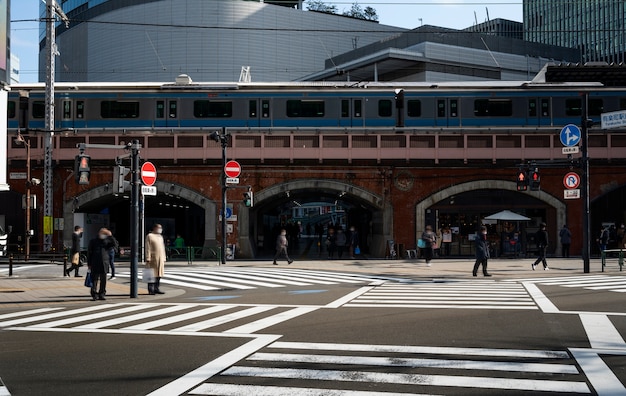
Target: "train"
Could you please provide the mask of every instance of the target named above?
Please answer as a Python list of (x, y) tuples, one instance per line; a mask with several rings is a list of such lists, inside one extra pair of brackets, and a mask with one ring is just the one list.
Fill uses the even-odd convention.
[[(596, 122), (602, 113), (626, 109), (626, 89), (606, 87), (599, 83), (473, 82), (469, 83), (349, 83), (327, 82), (303, 83), (296, 82), (276, 83), (195, 83), (188, 79), (177, 78), (175, 83), (55, 83), (55, 112), (54, 129), (89, 132), (127, 130), (200, 130), (226, 127), (241, 130), (288, 129), (294, 131), (311, 129), (322, 132), (328, 129), (379, 129), (400, 131), (404, 129), (549, 127), (580, 123), (584, 110), (582, 93), (588, 94), (587, 115)], [(8, 109), (8, 127), (36, 130), (44, 128), (46, 111), (44, 83), (11, 85), (9, 94)]]

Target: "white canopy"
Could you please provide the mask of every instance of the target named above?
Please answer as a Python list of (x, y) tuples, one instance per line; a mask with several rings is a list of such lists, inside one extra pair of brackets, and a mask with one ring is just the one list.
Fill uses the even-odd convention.
[(492, 220), (513, 221), (525, 221), (532, 220), (529, 218), (521, 215), (508, 210), (503, 210), (503, 211), (493, 214), (489, 216), (485, 217), (485, 220)]

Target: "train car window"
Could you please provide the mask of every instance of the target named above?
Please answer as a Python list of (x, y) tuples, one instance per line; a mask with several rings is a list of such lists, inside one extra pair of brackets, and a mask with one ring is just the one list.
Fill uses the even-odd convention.
[(16, 102), (14, 101), (9, 101), (8, 103), (7, 112), (7, 116), (10, 120), (11, 119), (16, 117)]
[(324, 101), (320, 100), (287, 100), (286, 104), (287, 108), (287, 117), (323, 117), (325, 113), (325, 105)]
[(588, 100), (588, 104), (589, 108), (588, 111), (589, 115), (594, 116), (599, 116), (604, 112), (603, 101), (602, 99), (598, 98), (592, 98)]
[(270, 116), (270, 101), (268, 100), (262, 100), (262, 118), (269, 118)]
[(392, 110), (393, 105), (391, 100), (383, 99), (385, 100), (379, 100), (378, 105), (378, 113), (379, 117), (391, 117), (393, 113)]
[(444, 99), (440, 99), (438, 100), (437, 101), (437, 116), (440, 117), (446, 117), (446, 104)]
[(419, 100), (408, 100), (407, 103), (407, 116), (410, 117), (420, 117), (421, 115), (421, 101)]
[(171, 100), (169, 103), (169, 118), (177, 118), (177, 101), (175, 100)]
[(84, 118), (84, 101), (76, 101), (76, 118), (80, 119)]
[(450, 117), (457, 117), (458, 115), (458, 100), (454, 99), (451, 99), (450, 102)]
[(255, 100), (250, 100), (249, 103), (249, 118), (256, 118), (257, 116), (257, 101)]
[(194, 116), (197, 118), (228, 118), (232, 117), (233, 112), (232, 107), (232, 102), (228, 101), (219, 101), (199, 100), (195, 100), (194, 103)]
[(550, 115), (550, 103), (549, 99), (541, 99), (541, 116), (544, 117), (549, 117)]
[(161, 119), (165, 117), (165, 102), (161, 100), (160, 100), (156, 102), (156, 117), (157, 119)]
[(362, 117), (362, 100), (360, 99), (356, 99), (358, 100), (354, 100), (354, 117), (358, 118)]
[(619, 102), (620, 108), (620, 110), (626, 110), (626, 98), (620, 98)]
[(32, 104), (32, 117), (37, 119), (41, 119), (45, 118), (45, 102), (43, 101), (33, 101)]
[(511, 116), (513, 111), (513, 107), (512, 100), (508, 99), (476, 99), (474, 102), (474, 115), (477, 117), (506, 117)]
[(533, 117), (537, 116), (537, 103), (536, 99), (529, 99), (528, 106), (528, 116)]
[(70, 119), (72, 118), (72, 114), (71, 101), (67, 100), (66, 100), (62, 102), (62, 118), (65, 119)]
[(341, 117), (344, 118), (349, 117), (350, 115), (349, 104), (349, 100), (345, 99), (344, 99), (342, 100), (341, 101)]
[(102, 118), (118, 118), (122, 119), (127, 118), (139, 118), (139, 101), (102, 101), (101, 104), (100, 114)]

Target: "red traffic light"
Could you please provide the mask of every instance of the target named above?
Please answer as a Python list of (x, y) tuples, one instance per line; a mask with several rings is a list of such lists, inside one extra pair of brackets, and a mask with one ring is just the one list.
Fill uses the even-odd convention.
[(524, 182), (526, 179), (526, 174), (524, 172), (520, 172), (519, 171), (517, 180), (520, 182)]

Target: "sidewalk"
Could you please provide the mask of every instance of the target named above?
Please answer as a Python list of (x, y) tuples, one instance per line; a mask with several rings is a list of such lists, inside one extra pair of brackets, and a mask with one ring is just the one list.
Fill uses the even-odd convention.
[[(8, 277), (8, 267), (5, 262), (0, 264), (0, 309), (15, 304), (39, 305), (52, 303), (85, 302), (90, 301), (89, 290), (83, 286), (84, 278), (62, 277), (62, 265), (45, 262), (36, 263), (32, 262), (26, 263), (20, 262), (15, 264), (12, 277)], [(279, 266), (273, 266), (270, 260), (228, 261), (226, 267), (244, 267), (296, 269), (367, 274), (397, 278), (426, 279), (449, 278), (472, 278), (471, 273), (474, 261), (470, 259), (435, 259), (429, 268), (423, 260), (386, 260), (382, 259), (362, 260), (315, 260), (297, 261), (288, 266), (285, 261), (279, 262)], [(540, 264), (534, 272), (531, 268), (534, 259), (493, 259), (489, 261), (489, 271), (492, 275), (491, 280), (577, 276), (583, 275), (583, 261), (579, 258), (564, 259), (548, 257), (549, 271), (544, 271)], [(139, 282), (138, 299), (130, 299), (129, 283), (127, 278), (118, 278), (107, 283), (107, 299), (118, 301), (136, 302), (152, 301), (156, 299), (176, 297), (186, 292), (168, 285), (166, 296), (149, 296), (144, 283)], [(219, 267), (216, 261), (199, 261), (190, 266), (185, 262), (167, 262), (166, 269), (175, 267), (179, 269), (207, 267)], [(622, 275), (615, 259), (607, 260), (606, 275)], [(591, 259), (591, 275), (601, 274), (601, 263), (599, 259)], [(129, 262), (117, 262), (116, 269), (128, 272)], [(84, 266), (80, 271), (81, 276), (87, 272)], [(479, 279), (483, 279), (479, 272)]]

